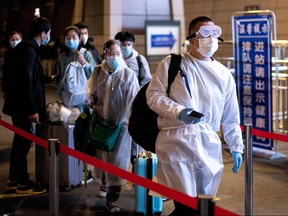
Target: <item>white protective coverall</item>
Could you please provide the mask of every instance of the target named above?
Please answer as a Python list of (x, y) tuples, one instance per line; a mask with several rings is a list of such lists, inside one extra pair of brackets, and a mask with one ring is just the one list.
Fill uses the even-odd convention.
[[(158, 159), (158, 164), (154, 180), (169, 187), (195, 197), (199, 194), (206, 194), (215, 196), (219, 186), (223, 169), (221, 142), (216, 132), (220, 131), (220, 125), (222, 125), (224, 137), (229, 146), (231, 151), (243, 153), (243, 143), (241, 130), (239, 124), (239, 111), (234, 78), (226, 67), (214, 59), (210, 61), (202, 61), (193, 57), (188, 53), (184, 53), (182, 57), (181, 67), (188, 79), (191, 92), (191, 97), (186, 87), (184, 78), (178, 73), (171, 87), (168, 98), (166, 93), (168, 78), (168, 70), (171, 58), (172, 57), (168, 56), (162, 60), (157, 69), (155, 75), (152, 79), (146, 93), (148, 105), (153, 110), (159, 114), (158, 121), (159, 132), (156, 143), (156, 152)], [(180, 111), (185, 108), (192, 108), (197, 111), (204, 114), (203, 121), (197, 124), (190, 124), (186, 125), (177, 119)]]
[[(139, 83), (141, 87), (151, 80), (151, 75), (149, 65), (146, 59), (143, 55), (139, 55), (139, 53), (134, 49), (133, 48), (132, 54), (133, 55), (126, 59), (125, 60), (126, 65), (136, 73)], [(138, 61), (137, 63), (137, 58), (138, 54), (140, 57), (140, 59), (142, 66), (140, 70), (139, 72), (139, 70)]]
[[(132, 139), (128, 132), (128, 122), (131, 110), (131, 105), (136, 95), (139, 90), (139, 86), (137, 77), (133, 71), (127, 67), (124, 61), (121, 61), (121, 63), (112, 74), (109, 74), (107, 69), (106, 60), (104, 60), (101, 66), (97, 66), (88, 81), (87, 86), (87, 96), (93, 96), (97, 98), (97, 101), (95, 107), (96, 112), (104, 119), (108, 119), (112, 123), (117, 124), (122, 123), (123, 125), (122, 130), (117, 140), (116, 146), (113, 151), (109, 152), (98, 150), (96, 152), (96, 158), (97, 158), (123, 169), (128, 170), (130, 161), (130, 152)], [(105, 172), (106, 185), (107, 187), (112, 186), (123, 185), (126, 181), (116, 176)], [(95, 169), (95, 176), (98, 183), (102, 184), (101, 179), (102, 179), (103, 171), (99, 169)]]
[[(127, 66), (135, 72), (139, 82), (140, 88), (150, 81), (152, 77), (150, 71), (149, 65), (146, 59), (143, 55), (140, 55), (139, 54), (134, 48), (132, 51), (132, 55), (128, 57), (130, 58), (125, 59), (125, 62)], [(144, 151), (144, 149), (139, 145), (137, 145), (133, 140), (132, 145), (132, 147), (131, 152), (132, 156), (136, 156), (140, 153)], [(137, 59), (138, 54), (139, 56), (140, 56), (140, 60), (142, 65), (139, 72), (139, 67)]]

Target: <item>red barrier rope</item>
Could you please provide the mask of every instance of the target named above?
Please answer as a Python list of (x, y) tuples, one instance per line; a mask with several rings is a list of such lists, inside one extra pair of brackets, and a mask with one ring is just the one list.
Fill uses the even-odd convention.
[(48, 147), (48, 141), (40, 138), (27, 132), (12, 125), (0, 119), (0, 125), (1, 125), (6, 128), (27, 139), (38, 144), (43, 147), (47, 149)]
[[(175, 190), (164, 185), (154, 182), (153, 181), (134, 174), (125, 170), (119, 168), (110, 164), (97, 159), (75, 150), (68, 147), (63, 144), (60, 144), (60, 152), (67, 154), (80, 160), (90, 164), (100, 169), (139, 185), (163, 195), (188, 206), (192, 208), (197, 209), (197, 199), (189, 196), (181, 192)], [(14, 126), (0, 119), (0, 125), (30, 140), (35, 143), (40, 145), (45, 148), (48, 148), (48, 141), (40, 138)], [(275, 138), (278, 140), (286, 142), (288, 141), (288, 136), (280, 134), (275, 134), (259, 130), (252, 129), (253, 135), (260, 136), (267, 138)], [(234, 213), (219, 207), (215, 206), (215, 215), (238, 215)], [(241, 127), (241, 128), (243, 132), (243, 127)]]
[[(286, 135), (281, 134), (277, 133), (274, 133), (261, 130), (255, 129), (252, 128), (251, 130), (251, 134), (253, 135), (262, 137), (275, 140), (286, 142), (288, 142), (288, 136)], [(244, 126), (241, 126), (241, 129), (243, 133), (244, 131)]]

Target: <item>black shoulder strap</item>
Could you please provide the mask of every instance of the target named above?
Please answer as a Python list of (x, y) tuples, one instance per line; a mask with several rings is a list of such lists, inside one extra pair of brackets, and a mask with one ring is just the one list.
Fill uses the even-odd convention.
[(182, 57), (181, 54), (179, 54), (171, 53), (171, 60), (168, 71), (168, 82), (167, 91), (166, 91), (168, 96), (169, 96), (169, 92), (171, 87), (171, 85), (175, 79), (175, 78), (177, 75), (178, 71), (180, 71), (181, 76), (184, 77), (185, 81), (185, 84), (191, 98), (191, 94), (189, 85), (188, 80), (186, 76), (180, 66), (181, 65), (181, 61)]
[(139, 73), (138, 80), (140, 84), (140, 73), (142, 66), (141, 58), (140, 55), (136, 55), (138, 56), (136, 57), (138, 65)]
[(172, 53), (170, 54), (171, 56), (171, 60), (168, 71), (168, 82), (167, 91), (166, 91), (169, 96), (169, 93), (171, 85), (175, 79), (175, 78), (177, 74), (180, 69), (181, 59), (182, 58), (181, 54), (176, 54)]
[(139, 71), (139, 73), (142, 66), (141, 58), (140, 55), (136, 55), (138, 56), (136, 57), (138, 65)]

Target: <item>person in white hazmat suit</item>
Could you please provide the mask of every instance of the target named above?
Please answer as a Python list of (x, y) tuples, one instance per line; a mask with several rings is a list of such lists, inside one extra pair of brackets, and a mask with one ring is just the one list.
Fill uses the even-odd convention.
[[(91, 98), (94, 106), (93, 109), (101, 118), (109, 120), (111, 123), (116, 124), (122, 123), (123, 126), (113, 151), (109, 152), (98, 150), (97, 149), (95, 157), (123, 169), (128, 171), (130, 160), (130, 152), (132, 139), (128, 132), (128, 121), (131, 110), (130, 108), (134, 98), (139, 90), (139, 86), (137, 76), (132, 70), (128, 68), (123, 60), (119, 40), (110, 39), (104, 45), (104, 51), (105, 59), (102, 64), (97, 66), (88, 81), (87, 86), (87, 95), (91, 101)], [(95, 177), (97, 182), (101, 184), (103, 183), (102, 179), (104, 174), (106, 185), (102, 185), (102, 187), (107, 187), (107, 193), (106, 198), (107, 202), (106, 207), (112, 213), (121, 211), (116, 202), (118, 200), (121, 189), (121, 185), (126, 184), (125, 180), (106, 172), (99, 169), (95, 169)]]
[[(133, 33), (126, 31), (120, 31), (115, 35), (114, 39), (119, 40), (121, 43), (121, 48), (124, 59), (127, 66), (134, 71), (138, 78), (138, 81), (141, 89), (146, 83), (150, 81), (152, 77), (147, 59), (142, 55), (141, 55), (134, 49), (135, 37)], [(135, 142), (133, 141), (132, 143), (131, 156), (132, 172), (134, 172), (134, 163), (136, 158), (138, 154), (144, 151), (144, 149), (139, 145)]]
[[(126, 65), (136, 73), (140, 86), (141, 87), (151, 80), (151, 75), (149, 65), (146, 58), (142, 55), (141, 55), (134, 49), (135, 38), (134, 34), (126, 31), (120, 31), (122, 32), (118, 32), (115, 36), (114, 39), (119, 40), (121, 43), (121, 48), (122, 52)], [(140, 66), (138, 63), (137, 56), (139, 56), (140, 64)]]
[[(150, 83), (146, 93), (148, 106), (159, 115), (158, 120), (158, 126), (160, 130), (156, 143), (156, 152), (158, 159), (158, 164), (154, 180), (178, 191), (188, 194), (189, 196), (196, 197), (200, 194), (215, 196), (217, 192), (223, 170), (222, 153), (221, 142), (217, 134), (220, 129), (221, 124), (225, 141), (229, 146), (234, 161), (233, 172), (237, 173), (242, 163), (242, 156), (244, 148), (240, 126), (239, 113), (235, 82), (233, 77), (227, 68), (212, 57), (214, 53), (218, 48), (218, 40), (221, 34), (221, 28), (215, 25), (210, 18), (202, 16), (196, 18), (190, 22), (188, 39), (191, 45), (191, 49), (189, 53), (182, 54), (181, 68), (186, 76), (188, 81), (187, 86), (184, 79), (179, 72), (171, 86), (168, 98), (166, 91), (168, 80), (168, 70), (171, 58), (170, 55), (164, 58), (159, 65)], [(175, 209), (170, 215), (196, 215), (196, 210), (189, 208), (182, 204), (174, 201)], [(205, 116), (200, 118), (195, 116), (192, 112), (193, 110), (199, 112)]]

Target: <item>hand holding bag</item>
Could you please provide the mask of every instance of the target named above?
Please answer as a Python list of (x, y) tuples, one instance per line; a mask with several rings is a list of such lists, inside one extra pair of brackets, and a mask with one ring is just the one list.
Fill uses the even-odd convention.
[(102, 119), (96, 112), (93, 112), (91, 118), (89, 126), (86, 132), (86, 137), (88, 145), (104, 151), (111, 151), (114, 149), (117, 139), (118, 138), (122, 128), (122, 124), (119, 124), (115, 125), (111, 124), (106, 120)]

